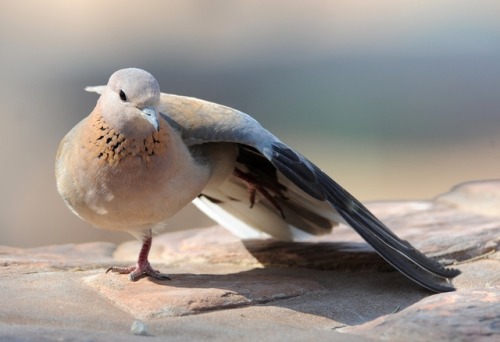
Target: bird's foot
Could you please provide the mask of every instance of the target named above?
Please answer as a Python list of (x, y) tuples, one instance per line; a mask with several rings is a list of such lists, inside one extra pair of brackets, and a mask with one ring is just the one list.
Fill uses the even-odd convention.
[(142, 277), (147, 276), (151, 277), (157, 280), (171, 280), (169, 276), (165, 274), (159, 272), (159, 271), (152, 268), (148, 261), (144, 263), (135, 265), (136, 266), (124, 267), (111, 267), (107, 269), (106, 273), (110, 272), (116, 272), (122, 274), (129, 274), (129, 278), (131, 281), (135, 281)]

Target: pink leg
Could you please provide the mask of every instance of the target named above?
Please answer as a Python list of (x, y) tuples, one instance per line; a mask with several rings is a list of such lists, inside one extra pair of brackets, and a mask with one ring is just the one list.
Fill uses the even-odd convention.
[(122, 274), (129, 274), (130, 281), (135, 281), (144, 276), (149, 276), (155, 279), (160, 280), (170, 280), (168, 275), (160, 273), (159, 271), (152, 268), (148, 260), (148, 256), (152, 243), (152, 237), (150, 232), (144, 239), (143, 243), (138, 259), (136, 266), (124, 267), (111, 267), (105, 272), (108, 273), (109, 271), (116, 272)]

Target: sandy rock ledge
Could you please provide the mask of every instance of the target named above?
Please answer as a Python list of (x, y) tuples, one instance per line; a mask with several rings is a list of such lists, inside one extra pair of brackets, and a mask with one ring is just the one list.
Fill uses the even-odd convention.
[(0, 341), (50, 341), (54, 340), (95, 341), (134, 341), (141, 337), (150, 340), (280, 340), (333, 340), (362, 341), (368, 339), (395, 341), (447, 340), (460, 341), (500, 341), (500, 181), (484, 181), (463, 184), (429, 201), (379, 202), (369, 204), (370, 209), (400, 236), (410, 241), (427, 254), (463, 272), (453, 281), (458, 291), (444, 294), (433, 294), (412, 283), (389, 266), (348, 227), (340, 226), (333, 234), (307, 242), (285, 243), (273, 241), (241, 241), (219, 226), (166, 234), (156, 237), (151, 255), (154, 266), (171, 276), (172, 280), (160, 282), (144, 279), (131, 283), (126, 276), (103, 273), (111, 265), (126, 265), (135, 260), (140, 245), (135, 240), (118, 246), (103, 242), (22, 249), (0, 245)]

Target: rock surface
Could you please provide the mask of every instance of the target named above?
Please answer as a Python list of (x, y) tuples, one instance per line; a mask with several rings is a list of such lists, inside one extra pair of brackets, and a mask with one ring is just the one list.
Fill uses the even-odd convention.
[(391, 268), (348, 227), (340, 226), (333, 234), (305, 242), (285, 243), (273, 241), (240, 241), (221, 227), (191, 230), (161, 235), (155, 238), (150, 258), (155, 267), (171, 275), (172, 280), (161, 282), (143, 278), (133, 284), (123, 275), (103, 273), (111, 265), (125, 265), (135, 261), (140, 245), (134, 241), (117, 246), (100, 242), (76, 245), (63, 245), (24, 249), (0, 245), (0, 341), (50, 341), (54, 340), (95, 341), (131, 341), (143, 338), (150, 340), (288, 340), (292, 341), (341, 339), (348, 341), (362, 341), (368, 339), (396, 341), (445, 340), (500, 340), (500, 181), (465, 183), (431, 201), (369, 203), (369, 208), (400, 236), (431, 256), (463, 271), (454, 281), (457, 292), (434, 294), (419, 287)]

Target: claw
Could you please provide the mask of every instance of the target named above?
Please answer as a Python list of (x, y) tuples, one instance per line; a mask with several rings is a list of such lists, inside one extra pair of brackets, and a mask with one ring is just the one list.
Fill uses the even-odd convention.
[(157, 270), (153, 269), (148, 262), (146, 264), (140, 265), (138, 264), (134, 266), (126, 267), (111, 267), (106, 270), (106, 273), (110, 272), (116, 272), (120, 274), (129, 274), (129, 279), (132, 281), (136, 281), (144, 276), (148, 276), (158, 280), (171, 280), (171, 278), (166, 274), (161, 273)]

